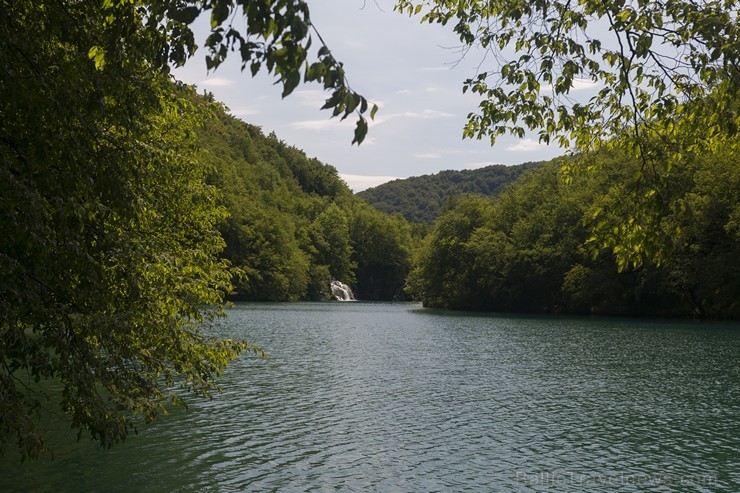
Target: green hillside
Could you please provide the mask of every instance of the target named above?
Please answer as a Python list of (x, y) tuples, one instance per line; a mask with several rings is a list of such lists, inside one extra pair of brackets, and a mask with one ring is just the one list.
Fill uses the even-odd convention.
[[(568, 165), (567, 159), (555, 160), (524, 176), (495, 199), (471, 195), (460, 196), (435, 223), (419, 251), (409, 282), (416, 298), (429, 307), (508, 312), (569, 313), (740, 319), (740, 154), (722, 149), (694, 159), (689, 165), (675, 170), (670, 179), (658, 175), (665, 187), (660, 193), (647, 191), (641, 162), (613, 151), (588, 156), (593, 169), (579, 174), (569, 183), (563, 180), (562, 167)], [(647, 253), (635, 258), (636, 241), (629, 252), (616, 240), (622, 223), (636, 208), (645, 199), (650, 208), (629, 220), (630, 231), (649, 247)]]
[(451, 200), (465, 193), (487, 196), (493, 196), (502, 192), (508, 185), (516, 180), (525, 172), (540, 167), (540, 162), (529, 162), (515, 166), (493, 165), (478, 169), (461, 171), (447, 170), (434, 174), (392, 181), (356, 194), (371, 204), (380, 211), (389, 214), (400, 214), (410, 222), (421, 223), (431, 223), (441, 215), (442, 211)]
[(321, 300), (330, 298), (329, 283), (335, 279), (350, 285), (359, 299), (392, 299), (397, 296), (410, 268), (411, 228), (402, 218), (382, 214), (352, 194), (333, 167), (311, 158), (271, 134), (266, 136), (259, 127), (247, 124), (227, 114), (218, 103), (201, 102), (210, 106), (210, 117), (198, 134), (203, 151), (200, 158), (212, 170), (208, 180), (220, 190), (228, 217), (221, 222), (219, 229), (226, 243), (224, 255), (239, 271), (235, 281), (237, 299), (278, 301)]

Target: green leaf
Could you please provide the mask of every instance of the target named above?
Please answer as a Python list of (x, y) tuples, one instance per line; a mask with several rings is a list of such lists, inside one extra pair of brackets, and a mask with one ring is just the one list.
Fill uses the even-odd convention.
[(231, 0), (214, 0), (211, 16), (211, 28), (213, 29), (221, 25), (227, 18), (231, 9)]
[(622, 22), (623, 23), (627, 23), (630, 19), (632, 17), (633, 11), (628, 9), (625, 9), (616, 14), (616, 18)]
[(300, 82), (300, 73), (296, 70), (289, 72), (287, 76), (283, 80), (283, 88), (282, 97), (284, 98), (290, 94), (297, 86)]
[(105, 66), (105, 49), (99, 46), (94, 46), (89, 49), (88, 54), (89, 59), (93, 60), (96, 70), (102, 71)]
[(345, 115), (351, 113), (356, 109), (360, 102), (360, 97), (353, 93), (347, 93), (344, 99)]
[(198, 7), (193, 6), (189, 6), (182, 9), (170, 9), (169, 13), (169, 17), (174, 20), (186, 24), (190, 24), (198, 17), (202, 10)]
[(358, 147), (364, 140), (367, 134), (368, 130), (368, 125), (366, 120), (361, 116), (357, 122), (352, 143), (353, 144), (358, 143)]

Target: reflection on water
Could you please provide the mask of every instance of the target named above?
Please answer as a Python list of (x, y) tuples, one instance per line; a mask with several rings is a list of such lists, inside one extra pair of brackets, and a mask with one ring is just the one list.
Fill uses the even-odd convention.
[(131, 492), (212, 491), (216, 492), (340, 490), (355, 491), (740, 491), (740, 328), (736, 325), (702, 325), (606, 319), (507, 317), (434, 312), (411, 304), (335, 303), (307, 304), (240, 304), (218, 328), (228, 337), (246, 337), (268, 351), (269, 360), (241, 359), (229, 369), (222, 382), (224, 393), (213, 400), (195, 401), (188, 412), (177, 412), (147, 427), (112, 451), (102, 451), (85, 442), (57, 450), (56, 461), (19, 466), (6, 463), (0, 466), (0, 491), (114, 491)]

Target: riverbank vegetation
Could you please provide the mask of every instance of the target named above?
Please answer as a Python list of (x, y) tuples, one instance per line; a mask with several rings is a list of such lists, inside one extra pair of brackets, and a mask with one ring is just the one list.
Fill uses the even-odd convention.
[[(227, 114), (220, 105), (169, 78), (169, 66), (183, 64), (197, 49), (190, 25), (202, 14), (210, 16), (211, 30), (204, 45), (209, 70), (233, 55), (253, 74), (265, 69), (275, 76), (286, 97), (302, 82), (316, 82), (329, 92), (324, 107), (339, 118), (356, 117), (354, 144), (363, 140), (377, 108), (351, 89), (343, 68), (317, 34), (304, 1), (99, 0), (93, 1), (0, 0), (0, 347), (0, 453), (12, 442), (27, 457), (46, 451), (41, 420), (61, 408), (72, 426), (108, 447), (126, 438), (138, 419), (151, 420), (171, 403), (183, 405), (183, 390), (209, 395), (218, 390), (215, 381), (229, 361), (254, 348), (247, 342), (210, 337), (207, 323), (220, 314), (226, 295), (255, 300), (326, 300), (332, 277), (348, 283), (363, 300), (395, 298), (410, 266), (417, 236), (402, 217), (384, 215), (352, 195), (333, 168)], [(464, 45), (517, 46), (521, 57), (467, 82), (464, 87), (483, 97), (479, 114), (472, 115), (464, 135), (479, 138), (538, 129), (541, 142), (573, 143), (578, 157), (550, 164), (524, 177), (495, 201), (465, 195), (437, 221), (419, 253), (410, 279), (413, 292), (429, 306), (472, 309), (738, 317), (738, 280), (738, 61), (737, 24), (733, 1), (644, 3), (636, 10), (619, 2), (583, 1), (576, 7), (546, 0), (535, 2), (425, 2), (419, 6), (403, 0), (398, 9), (425, 15), (424, 21), (445, 24), (453, 18)], [(606, 19), (622, 50), (604, 46), (586, 34), (588, 50), (568, 37), (594, 19)], [(565, 104), (579, 77), (606, 84), (590, 104)], [(668, 65), (663, 52), (650, 47), (652, 42), (680, 53)], [(59, 394), (53, 397), (36, 384), (56, 381)], [(539, 92), (550, 85), (551, 97)]]
[(349, 284), (360, 300), (390, 300), (404, 296), (402, 288), (411, 265), (411, 254), (416, 238), (404, 218), (382, 214), (354, 195), (334, 168), (306, 155), (272, 134), (265, 136), (259, 128), (232, 117), (217, 103), (211, 103), (211, 115), (198, 132), (203, 151), (201, 160), (213, 170), (207, 180), (221, 192), (227, 216), (218, 226), (225, 241), (224, 256), (238, 272), (234, 279), (233, 299), (273, 301), (322, 300), (330, 299), (329, 283), (335, 279)]
[(624, 218), (638, 206), (634, 197), (646, 192), (639, 176), (643, 163), (612, 151), (587, 157), (595, 168), (566, 183), (561, 174), (568, 161), (567, 157), (547, 163), (543, 168), (530, 172), (495, 199), (469, 195), (460, 197), (436, 223), (425, 240), (409, 282), (416, 297), (430, 307), (511, 312), (612, 314), (708, 318), (740, 318), (740, 154), (720, 151), (695, 158), (673, 172), (665, 184), (664, 200), (655, 204), (650, 227), (660, 231), (653, 236), (663, 238), (661, 262), (647, 260), (637, 267), (622, 263), (613, 251), (623, 247), (604, 238), (598, 231), (618, 232)]
[[(0, 453), (13, 443), (24, 456), (35, 457), (46, 450), (42, 420), (63, 411), (72, 426), (108, 447), (123, 440), (138, 422), (151, 420), (170, 404), (180, 405), (186, 390), (207, 396), (218, 390), (215, 380), (229, 362), (247, 350), (260, 351), (246, 342), (210, 337), (207, 322), (218, 315), (236, 277), (239, 291), (288, 299), (311, 296), (308, 286), (332, 275), (371, 275), (378, 267), (352, 258), (350, 219), (383, 221), (357, 204), (342, 204), (335, 174), (329, 190), (312, 190), (318, 198), (291, 201), (285, 208), (305, 208), (305, 221), (292, 227), (288, 213), (279, 202), (298, 188), (279, 167), (288, 161), (278, 153), (296, 153), (287, 146), (274, 148), (276, 170), (261, 169), (249, 174), (246, 166), (230, 168), (217, 149), (204, 153), (202, 128), (214, 119), (214, 109), (194, 98), (193, 90), (170, 80), (169, 65), (182, 65), (197, 48), (189, 25), (201, 14), (210, 15), (212, 32), (205, 43), (208, 68), (216, 68), (231, 50), (254, 73), (264, 69), (275, 75), (286, 96), (303, 80), (321, 83), (328, 92), (326, 107), (339, 117), (357, 116), (355, 142), (361, 142), (368, 128), (363, 114), (375, 112), (365, 99), (350, 89), (341, 65), (322, 42), (309, 49), (314, 31), (304, 2), (242, 1), (245, 31), (232, 30), (230, 20), (238, 8), (233, 2), (0, 0), (0, 329)], [(302, 170), (332, 175), (319, 165), (305, 166)], [(304, 187), (322, 186), (306, 175)], [(232, 183), (230, 173), (242, 173), (243, 179)], [(302, 278), (293, 262), (307, 266)], [(264, 198), (277, 203), (259, 205)], [(247, 189), (249, 180), (260, 184)], [(58, 385), (38, 386), (54, 380)], [(53, 396), (43, 388), (57, 389)]]
[[(666, 2), (582, 0), (576, 3), (542, 0), (527, 2), (506, 0), (449, 2), (445, 0), (398, 0), (396, 11), (419, 17), (422, 23), (444, 25), (458, 35), (462, 56), (480, 56), (475, 73), (462, 86), (481, 100), (476, 111), (470, 113), (462, 135), (467, 138), (491, 140), (507, 134), (523, 138), (530, 132), (542, 143), (558, 145), (575, 155), (592, 156), (604, 151), (641, 162), (637, 182), (644, 193), (631, 196), (632, 210), (623, 210), (619, 221), (614, 217), (609, 228), (594, 228), (593, 233), (609, 245), (620, 266), (639, 267), (646, 260), (659, 263), (669, 255), (670, 242), (663, 229), (654, 227), (660, 220), (661, 204), (671, 202), (671, 175), (700, 157), (721, 152), (737, 152), (740, 147), (740, 32), (736, 3), (732, 0), (671, 0)], [(566, 181), (582, 170), (594, 169), (588, 159), (564, 162), (563, 174)]]
[(502, 135), (536, 135), (539, 142), (567, 148), (571, 157), (529, 176), (494, 203), (470, 197), (463, 199), (438, 221), (423, 250), (411, 281), (428, 306), (498, 310), (556, 311), (737, 317), (737, 157), (740, 152), (740, 33), (735, 2), (726, 0), (660, 2), (583, 0), (575, 3), (546, 0), (519, 2), (506, 0), (449, 2), (444, 0), (399, 0), (395, 8), (426, 23), (449, 27), (459, 38), (462, 56), (480, 56), (480, 64), (462, 86), (481, 100), (476, 111), (470, 113), (462, 135), (467, 138), (495, 140)]

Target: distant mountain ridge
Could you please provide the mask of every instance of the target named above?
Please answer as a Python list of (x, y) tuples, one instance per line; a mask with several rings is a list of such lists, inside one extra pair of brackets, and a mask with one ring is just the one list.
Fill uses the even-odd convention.
[(389, 214), (401, 214), (408, 222), (423, 223), (431, 223), (440, 216), (445, 206), (452, 199), (465, 193), (487, 196), (497, 195), (526, 172), (540, 167), (544, 162), (528, 162), (517, 165), (494, 165), (471, 170), (447, 170), (434, 174), (395, 180), (363, 191), (356, 194), (380, 211)]

